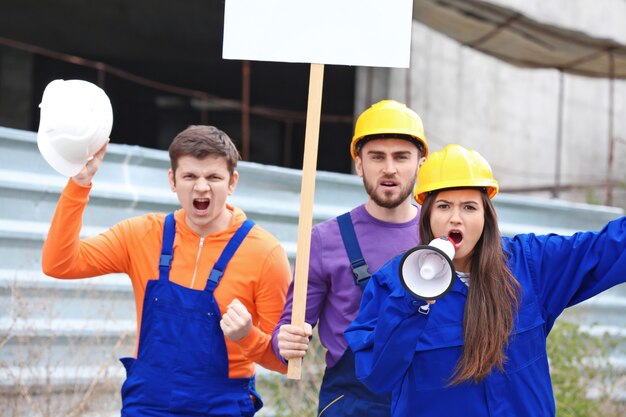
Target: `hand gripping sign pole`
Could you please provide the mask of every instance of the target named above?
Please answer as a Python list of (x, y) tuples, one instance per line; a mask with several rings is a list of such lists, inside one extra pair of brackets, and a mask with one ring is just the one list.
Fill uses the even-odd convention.
[[(294, 280), (293, 304), (291, 324), (303, 328), (305, 321), (306, 301), (310, 252), (310, 246), (312, 223), (312, 213), (314, 197), (316, 168), (320, 121), (324, 68), (324, 64), (311, 64), (305, 136), (305, 141), (301, 190), (300, 211), (298, 230), (297, 251)], [(295, 379), (300, 379), (301, 375), (302, 358), (290, 360), (288, 364), (288, 378)]]
[[(412, 0), (314, 0), (226, 0), (225, 8), (223, 57), (227, 59), (311, 63), (304, 152), (300, 210), (294, 283), (292, 324), (303, 327), (305, 319), (311, 232), (324, 68), (324, 64), (360, 66), (409, 68), (412, 13)], [(301, 379), (301, 359), (289, 361), (288, 378)], [(347, 137), (346, 148), (350, 145)]]

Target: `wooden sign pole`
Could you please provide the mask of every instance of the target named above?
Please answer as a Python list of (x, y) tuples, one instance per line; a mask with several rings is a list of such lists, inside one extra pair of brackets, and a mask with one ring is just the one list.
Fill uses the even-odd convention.
[[(301, 189), (300, 212), (298, 230), (296, 261), (294, 279), (293, 304), (291, 324), (300, 327), (304, 327), (305, 320), (310, 252), (310, 247), (315, 186), (315, 181), (322, 99), (324, 64), (311, 64), (307, 110)], [(301, 379), (302, 359), (291, 359), (288, 364), (288, 379)]]

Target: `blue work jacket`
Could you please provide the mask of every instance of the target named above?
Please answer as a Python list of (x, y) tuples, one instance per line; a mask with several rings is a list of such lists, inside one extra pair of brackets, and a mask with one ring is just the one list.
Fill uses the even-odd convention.
[(467, 382), (453, 386), (448, 386), (463, 348), (463, 320), (468, 288), (457, 277), (450, 292), (431, 306), (428, 315), (418, 311), (425, 301), (414, 299), (401, 284), (398, 272), (401, 256), (396, 257), (374, 274), (364, 293), (358, 316), (344, 333), (356, 356), (356, 376), (374, 392), (392, 391), (392, 416), (478, 416), (501, 417), (555, 416), (555, 406), (546, 351), (546, 339), (556, 319), (566, 307), (574, 305), (626, 280), (626, 216), (609, 223), (599, 232), (582, 232), (570, 236), (525, 234), (503, 239), (503, 247), (512, 273), (521, 284), (523, 293), (520, 306), (506, 352), (504, 372), (495, 369), (479, 383)]

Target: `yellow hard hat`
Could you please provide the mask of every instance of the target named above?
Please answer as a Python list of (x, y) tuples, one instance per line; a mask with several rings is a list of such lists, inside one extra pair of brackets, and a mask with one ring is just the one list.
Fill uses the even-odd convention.
[(493, 198), (499, 190), (498, 182), (494, 179), (490, 165), (479, 153), (456, 144), (446, 146), (443, 150), (431, 154), (419, 170), (417, 181), (414, 191), (414, 197), (418, 204), (422, 204), (427, 193), (438, 190), (461, 187), (471, 187), (486, 188), (489, 198)]
[(428, 155), (428, 147), (422, 122), (418, 115), (404, 104), (393, 100), (384, 100), (374, 104), (363, 112), (359, 117), (356, 122), (354, 135), (351, 144), (351, 155), (354, 160), (358, 155), (357, 143), (365, 138), (375, 135), (381, 135), (381, 138), (386, 136), (393, 137), (394, 135), (405, 136), (419, 143), (423, 146), (423, 156)]

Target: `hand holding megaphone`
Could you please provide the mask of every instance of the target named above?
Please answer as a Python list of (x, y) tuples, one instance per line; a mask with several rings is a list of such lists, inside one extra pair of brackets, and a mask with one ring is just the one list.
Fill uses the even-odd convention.
[(452, 287), (456, 273), (452, 261), (455, 254), (455, 246), (447, 237), (443, 236), (434, 239), (427, 245), (419, 245), (406, 252), (400, 261), (399, 273), (402, 284), (414, 297), (429, 301), (438, 299), (444, 296)]

